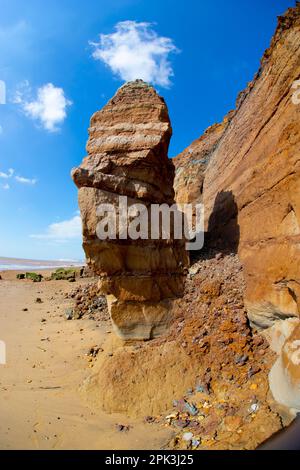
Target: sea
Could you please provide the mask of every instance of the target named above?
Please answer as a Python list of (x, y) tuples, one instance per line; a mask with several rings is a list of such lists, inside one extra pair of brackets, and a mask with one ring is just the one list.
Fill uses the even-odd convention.
[(18, 270), (27, 271), (32, 270), (53, 269), (63, 267), (80, 267), (85, 265), (85, 262), (81, 260), (36, 260), (20, 259), (12, 258), (0, 257), (0, 271), (9, 270)]

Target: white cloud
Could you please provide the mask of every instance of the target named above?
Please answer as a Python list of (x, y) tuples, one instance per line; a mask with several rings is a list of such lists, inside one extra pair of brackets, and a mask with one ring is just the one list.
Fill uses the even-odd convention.
[(14, 169), (10, 168), (7, 173), (3, 172), (0, 171), (0, 178), (2, 178), (7, 179), (12, 177), (14, 173)]
[(94, 47), (93, 56), (96, 60), (100, 60), (110, 67), (113, 73), (117, 75), (122, 79), (126, 81), (140, 79), (165, 87), (170, 87), (170, 78), (174, 75), (172, 67), (168, 59), (168, 55), (172, 52), (178, 52), (178, 50), (170, 38), (160, 36), (151, 28), (152, 24), (144, 22), (139, 23), (134, 21), (124, 21), (116, 24), (114, 33), (108, 34), (100, 34), (100, 39), (99, 43), (89, 42)]
[[(26, 178), (22, 176), (16, 175), (15, 178), (16, 181), (22, 184), (34, 185), (37, 183), (37, 179)], [(13, 168), (9, 168), (7, 172), (1, 172), (0, 170), (0, 178), (5, 179), (9, 179), (13, 177), (15, 173), (15, 171)], [(9, 189), (10, 186), (7, 184), (1, 186), (4, 189)]]
[(62, 242), (73, 239), (81, 239), (81, 218), (79, 215), (75, 215), (73, 218), (60, 222), (50, 224), (46, 229), (45, 233), (41, 234), (35, 234), (29, 236), (32, 238), (39, 239), (50, 240), (58, 242)]
[(15, 178), (17, 182), (24, 184), (35, 185), (37, 181), (36, 179), (25, 178), (25, 177), (20, 176), (16, 176)]
[(54, 132), (58, 130), (58, 126), (63, 123), (67, 115), (66, 108), (73, 103), (65, 97), (64, 89), (55, 86), (51, 83), (48, 83), (38, 88), (36, 99), (29, 99), (24, 96), (31, 94), (29, 84), (26, 80), (21, 85), (15, 94), (14, 103), (19, 104), (22, 108), (25, 114), (32, 119), (40, 122), (44, 129), (50, 132)]
[(3, 134), (3, 128), (1, 124), (0, 125), (0, 135)]

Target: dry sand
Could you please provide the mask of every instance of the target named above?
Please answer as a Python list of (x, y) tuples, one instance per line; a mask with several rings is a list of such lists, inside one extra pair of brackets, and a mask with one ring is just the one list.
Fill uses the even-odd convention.
[[(100, 323), (86, 319), (67, 321), (64, 314), (65, 310), (70, 304), (70, 300), (65, 299), (65, 294), (73, 289), (75, 285), (83, 284), (90, 279), (84, 279), (72, 284), (66, 281), (44, 281), (40, 283), (34, 283), (28, 280), (16, 280), (16, 271), (1, 272), (0, 289), (0, 339), (6, 343), (7, 357), (6, 365), (0, 365), (0, 449), (157, 449), (165, 447), (171, 436), (169, 430), (155, 424), (146, 424), (142, 421), (133, 420), (120, 415), (106, 414), (96, 409), (92, 409), (79, 391), (80, 386), (92, 371), (86, 354), (91, 346), (104, 344), (108, 329), (106, 322)], [(118, 431), (115, 424), (131, 425), (129, 431)], [(36, 303), (36, 297), (42, 298), (42, 303)], [(105, 350), (100, 354), (107, 354)]]

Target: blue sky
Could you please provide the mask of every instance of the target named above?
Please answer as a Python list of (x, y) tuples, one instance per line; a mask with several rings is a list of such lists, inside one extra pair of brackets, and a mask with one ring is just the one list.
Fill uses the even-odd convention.
[(46, 259), (83, 259), (78, 221), (77, 191), (70, 178), (70, 169), (80, 163), (85, 154), (85, 147), (90, 116), (104, 105), (126, 78), (149, 78), (167, 101), (172, 122), (173, 136), (170, 148), (170, 156), (174, 156), (202, 134), (206, 127), (221, 120), (230, 109), (234, 108), (236, 96), (253, 77), (259, 66), (259, 61), (276, 27), (276, 17), (295, 4), (293, 1), (277, 0), (213, 0), (194, 1), (168, 0), (92, 0), (28, 1), (0, 0), (0, 78), (6, 85), (6, 104), (0, 104), (0, 256)]

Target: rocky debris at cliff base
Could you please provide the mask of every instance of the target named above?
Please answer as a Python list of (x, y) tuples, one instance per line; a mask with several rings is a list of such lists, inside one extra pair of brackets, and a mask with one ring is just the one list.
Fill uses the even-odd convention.
[[(265, 338), (251, 331), (243, 302), (244, 285), (243, 270), (236, 254), (217, 256), (218, 252), (210, 250), (201, 254), (197, 266), (197, 274), (187, 280), (184, 297), (174, 303), (173, 314), (175, 319), (171, 328), (167, 334), (151, 341), (141, 343), (133, 342), (115, 348), (113, 357), (109, 358), (99, 355), (95, 365), (96, 371), (86, 391), (90, 399), (108, 411), (115, 411), (137, 416), (150, 416), (163, 425), (172, 427), (177, 436), (170, 444), (170, 448), (225, 449), (253, 449), (292, 420), (287, 411), (282, 415), (269, 390), (268, 374), (276, 355), (271, 351)], [(183, 440), (183, 433), (193, 433), (192, 441)]]
[(79, 286), (66, 295), (66, 298), (73, 300), (73, 307), (66, 310), (66, 319), (75, 319), (88, 318), (97, 321), (109, 321), (110, 319), (105, 296), (99, 294), (98, 282), (95, 281), (82, 286)]
[[(280, 416), (278, 407), (271, 395), (268, 384), (268, 373), (275, 358), (264, 337), (250, 330), (243, 300), (245, 286), (242, 269), (237, 255), (232, 254), (219, 257), (216, 252), (210, 251), (201, 254), (199, 260), (193, 267), (196, 274), (187, 281), (185, 295), (181, 302), (177, 302), (175, 307), (177, 320), (173, 327), (173, 335), (177, 335), (181, 345), (185, 343), (186, 353), (194, 360), (198, 357), (199, 369), (194, 388), (187, 391), (184, 397), (173, 402), (174, 410), (178, 413), (176, 419), (168, 422), (177, 431), (177, 435), (170, 445), (178, 449), (194, 448), (203, 449), (254, 449), (258, 444), (289, 423), (292, 418)], [(186, 433), (193, 433), (193, 439), (185, 440)]]

